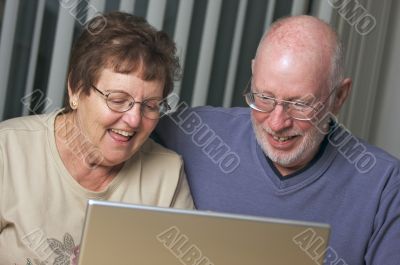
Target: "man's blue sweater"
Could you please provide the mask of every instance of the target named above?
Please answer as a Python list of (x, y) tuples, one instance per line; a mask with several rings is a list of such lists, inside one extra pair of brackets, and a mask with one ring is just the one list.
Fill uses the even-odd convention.
[(256, 140), (251, 123), (249, 108), (220, 108), (203, 107), (194, 109), (186, 108), (181, 109), (174, 114), (161, 120), (157, 129), (158, 136), (165, 146), (176, 151), (183, 156), (186, 172), (197, 209), (279, 218), (328, 223), (331, 227), (329, 247), (326, 251), (325, 264), (330, 265), (396, 265), (400, 264), (400, 184), (399, 161), (385, 152), (362, 141), (350, 134), (343, 126), (339, 126), (326, 137), (317, 156), (304, 168), (292, 175), (282, 177), (262, 151)]

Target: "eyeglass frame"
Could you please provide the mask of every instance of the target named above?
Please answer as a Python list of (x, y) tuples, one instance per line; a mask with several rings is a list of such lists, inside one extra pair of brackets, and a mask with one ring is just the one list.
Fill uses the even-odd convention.
[[(316, 107), (305, 104), (305, 103), (286, 100), (274, 98), (274, 97), (267, 96), (263, 96), (263, 97), (271, 100), (274, 102), (273, 107), (270, 111), (260, 110), (262, 109), (256, 108), (255, 109), (255, 105), (249, 104), (248, 100), (247, 99), (247, 95), (252, 95), (253, 97), (258, 95), (259, 94), (264, 94), (261, 92), (251, 92), (251, 88), (252, 88), (251, 83), (252, 79), (251, 77), (247, 84), (246, 88), (243, 94), (243, 95), (248, 106), (253, 109), (260, 112), (265, 113), (270, 113), (275, 110), (276, 106), (278, 105), (282, 105), (284, 110), (285, 111), (287, 115), (296, 120), (304, 121), (308, 121), (312, 120), (315, 116), (313, 116), (309, 118), (298, 118), (294, 117), (287, 112), (288, 105), (301, 104), (312, 109), (316, 113), (317, 113), (322, 109), (317, 109)], [(320, 106), (325, 104), (328, 99), (333, 95), (333, 92), (340, 86), (335, 86), (330, 92), (328, 96), (321, 102), (317, 102), (319, 103), (315, 104)], [(250, 90), (249, 92), (246, 91)]]
[[(165, 104), (166, 108), (166, 111), (162, 113), (160, 111), (159, 113), (159, 117), (154, 119), (145, 116), (143, 110), (143, 106), (145, 106), (146, 101), (152, 100), (156, 100), (156, 98), (150, 98), (146, 99), (143, 101), (136, 101), (131, 95), (124, 91), (114, 90), (116, 91), (109, 91), (105, 93), (92, 84), (91, 87), (96, 91), (102, 95), (106, 102), (107, 107), (112, 111), (119, 113), (123, 113), (128, 111), (132, 109), (136, 103), (140, 104), (140, 110), (141, 116), (147, 119), (153, 120), (157, 120), (166, 115), (171, 108), (168, 103), (164, 100), (160, 98), (160, 103)], [(127, 110), (121, 111), (116, 110), (110, 107), (108, 102), (108, 98), (111, 93), (124, 93), (132, 99), (130, 107)]]

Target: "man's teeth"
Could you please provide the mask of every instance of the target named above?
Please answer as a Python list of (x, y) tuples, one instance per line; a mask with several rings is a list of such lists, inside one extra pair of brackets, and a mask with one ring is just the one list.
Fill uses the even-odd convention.
[(133, 132), (129, 132), (117, 129), (111, 129), (112, 132), (119, 134), (126, 137), (130, 137), (133, 136), (134, 133)]
[(292, 138), (293, 137), (283, 137), (273, 136), (273, 139), (277, 141), (282, 142), (286, 141)]

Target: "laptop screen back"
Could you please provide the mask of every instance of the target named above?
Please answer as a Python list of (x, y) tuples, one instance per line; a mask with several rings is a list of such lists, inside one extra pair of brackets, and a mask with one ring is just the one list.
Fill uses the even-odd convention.
[(252, 265), (270, 264), (275, 265), (299, 265), (322, 264), (324, 254), (327, 244), (329, 232), (329, 226), (323, 224), (264, 218), (199, 211), (193, 211), (143, 206), (128, 204), (97, 201), (90, 200), (88, 204), (84, 229), (82, 237), (79, 261), (79, 265), (111, 265), (126, 265), (130, 264), (149, 265)]

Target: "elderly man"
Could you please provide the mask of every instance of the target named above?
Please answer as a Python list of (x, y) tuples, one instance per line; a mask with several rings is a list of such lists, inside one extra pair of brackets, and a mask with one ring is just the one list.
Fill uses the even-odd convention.
[(331, 227), (331, 235), (324, 264), (357, 265), (368, 264), (379, 265), (400, 264), (400, 187), (399, 160), (353, 136), (344, 126), (339, 124), (335, 118), (349, 94), (352, 80), (343, 76), (343, 55), (341, 45), (337, 35), (330, 26), (316, 18), (305, 16), (284, 18), (273, 24), (260, 42), (255, 58), (252, 62), (252, 75), (245, 92), (245, 100), (251, 108), (234, 108), (228, 109), (204, 107), (190, 109), (181, 102), (181, 108), (173, 115), (163, 120), (158, 128), (159, 136), (166, 146), (182, 154), (197, 209), (329, 223)]

